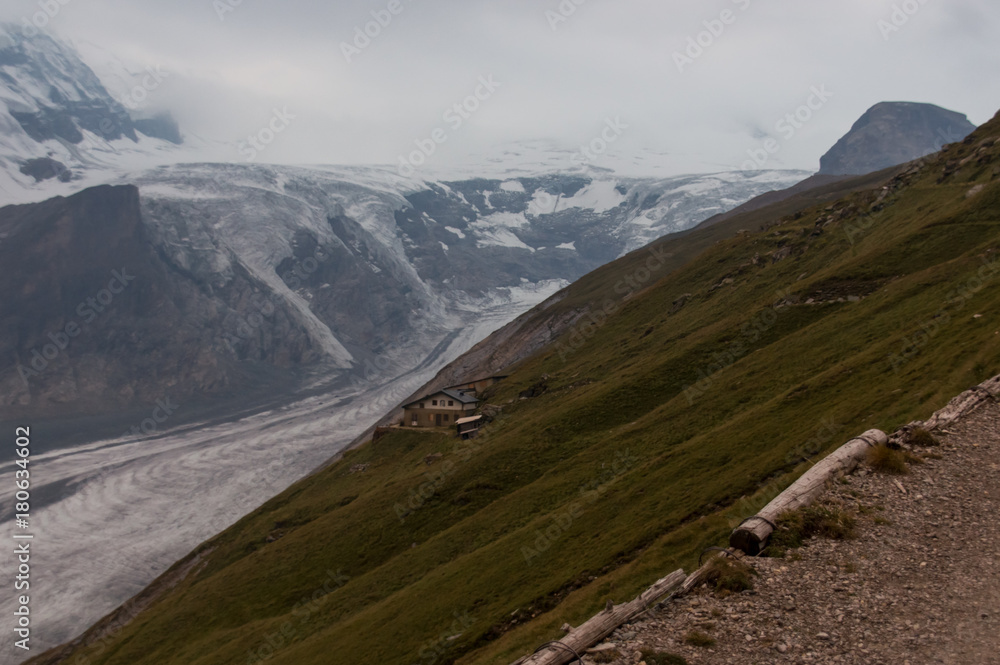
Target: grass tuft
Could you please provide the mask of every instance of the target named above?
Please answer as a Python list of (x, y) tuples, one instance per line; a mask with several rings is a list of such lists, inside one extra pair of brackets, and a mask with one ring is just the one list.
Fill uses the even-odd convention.
[(710, 636), (700, 631), (690, 631), (685, 635), (684, 639), (686, 643), (692, 646), (706, 648), (714, 646), (716, 644), (716, 640)]
[(640, 651), (643, 662), (644, 661), (649, 665), (688, 665), (687, 660), (680, 656), (671, 653), (655, 651), (651, 649), (644, 649)]
[(856, 520), (852, 514), (834, 506), (810, 506), (794, 511), (790, 511), (779, 517), (776, 523), (778, 527), (771, 536), (764, 552), (766, 556), (778, 558), (784, 557), (788, 550), (801, 547), (807, 539), (814, 537), (823, 537), (835, 540), (847, 540), (855, 537)]
[(754, 589), (753, 577), (758, 575), (757, 571), (750, 567), (729, 557), (721, 556), (713, 560), (708, 570), (706, 577), (707, 584), (713, 587), (718, 591), (737, 593)]
[(912, 445), (922, 447), (936, 447), (941, 445), (940, 441), (932, 434), (928, 430), (921, 428), (916, 428), (909, 433), (909, 443)]
[(869, 451), (868, 456), (868, 463), (876, 472), (893, 475), (904, 475), (909, 473), (909, 469), (906, 463), (906, 458), (903, 452), (898, 450), (894, 450), (885, 446), (876, 446)]

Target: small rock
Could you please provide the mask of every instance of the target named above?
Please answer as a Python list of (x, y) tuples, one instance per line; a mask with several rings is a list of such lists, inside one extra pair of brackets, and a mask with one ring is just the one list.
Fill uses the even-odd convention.
[(829, 634), (825, 632), (819, 632), (816, 637), (820, 640), (827, 641), (831, 639)]
[(618, 646), (612, 643), (607, 642), (586, 650), (586, 653), (591, 654), (595, 654), (615, 650)]
[(783, 654), (787, 653), (788, 649), (788, 646), (784, 644), (777, 644), (776, 649), (779, 653)]

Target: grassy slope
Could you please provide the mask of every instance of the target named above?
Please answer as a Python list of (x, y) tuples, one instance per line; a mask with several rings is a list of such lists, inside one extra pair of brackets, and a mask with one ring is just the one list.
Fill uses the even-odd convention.
[[(827, 451), (869, 426), (889, 429), (933, 410), (962, 389), (1000, 371), (1000, 270), (979, 289), (968, 288), (978, 269), (1000, 249), (1000, 186), (990, 165), (969, 164), (939, 185), (944, 162), (969, 155), (977, 145), (956, 146), (912, 176), (895, 181), (879, 211), (864, 219), (878, 192), (855, 194), (829, 208), (817, 207), (759, 233), (743, 234), (713, 244), (696, 260), (628, 300), (605, 324), (591, 327), (581, 348), (562, 357), (551, 347), (523, 361), (490, 399), (506, 410), (472, 446), (438, 433), (400, 432), (349, 453), (344, 460), (301, 482), (199, 549), (207, 552), (207, 563), (110, 641), (78, 651), (96, 664), (201, 665), (252, 662), (254, 653), (275, 664), (348, 663), (506, 663), (556, 635), (563, 621), (577, 624), (612, 599), (619, 603), (678, 565), (691, 567), (704, 546), (722, 543), (730, 527), (806, 468), (798, 460)], [(638, 258), (588, 276), (572, 298), (602, 300)], [(402, 521), (393, 509), (424, 487), (430, 498)], [(913, 357), (895, 372), (887, 359), (916, 336)], [(785, 246), (792, 255), (779, 262), (753, 261)], [(1000, 134), (996, 119), (973, 135), (975, 141)], [(544, 381), (543, 395), (520, 401), (518, 392)], [(781, 290), (800, 303), (774, 309)], [(683, 293), (693, 296), (679, 312), (672, 305)], [(443, 452), (445, 458), (428, 467), (425, 455)], [(709, 373), (696, 394), (684, 388)], [(974, 183), (987, 185), (978, 195), (965, 198)], [(351, 465), (370, 464), (364, 473), (350, 473)], [(860, 302), (836, 302), (846, 296), (865, 296)], [(849, 243), (847, 228), (861, 231)], [(817, 222), (833, 219), (814, 235)]]

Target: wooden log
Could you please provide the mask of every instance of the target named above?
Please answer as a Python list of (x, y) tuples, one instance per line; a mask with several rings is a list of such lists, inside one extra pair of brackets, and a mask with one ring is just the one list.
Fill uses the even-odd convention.
[(575, 653), (582, 656), (589, 647), (593, 646), (611, 634), (618, 627), (635, 619), (660, 598), (677, 590), (683, 583), (686, 577), (683, 570), (679, 570), (659, 580), (632, 601), (615, 606), (610, 606), (596, 615), (557, 642), (547, 646), (530, 656), (521, 659), (513, 665), (564, 665), (576, 659)]
[(962, 393), (954, 398), (942, 409), (934, 413), (927, 421), (914, 423), (911, 425), (921, 427), (929, 431), (942, 430), (973, 410), (983, 403), (1000, 398), (1000, 375), (984, 382), (978, 386)]
[(760, 554), (773, 530), (776, 520), (784, 513), (809, 505), (823, 492), (828, 482), (839, 474), (851, 472), (865, 456), (870, 448), (887, 443), (888, 437), (883, 431), (872, 429), (845, 444), (813, 467), (753, 517), (747, 520), (733, 531), (730, 538), (730, 546), (753, 556)]

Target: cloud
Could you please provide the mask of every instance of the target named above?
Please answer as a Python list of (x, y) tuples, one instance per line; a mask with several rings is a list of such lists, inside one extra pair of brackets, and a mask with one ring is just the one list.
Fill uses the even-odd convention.
[[(239, 159), (235, 145), (263, 128), (276, 110), (287, 109), (296, 118), (267, 151), (268, 161), (303, 163), (393, 163), (443, 122), (444, 113), (474, 92), (480, 75), (493, 75), (503, 86), (469, 116), (432, 158), (444, 166), (516, 141), (546, 139), (571, 148), (594, 137), (608, 117), (622, 117), (631, 127), (615, 149), (673, 154), (678, 171), (738, 167), (765, 136), (776, 134), (776, 122), (803, 103), (812, 86), (825, 85), (836, 94), (774, 159), (773, 167), (816, 168), (819, 158), (870, 105), (887, 99), (931, 102), (969, 114), (974, 123), (985, 122), (1000, 106), (1000, 94), (991, 83), (1000, 63), (1000, 7), (989, 0), (953, 0), (949, 2), (846, 0), (836, 3), (807, 3), (790, 0), (715, 0), (709, 3), (641, 0), (511, 0), (501, 4), (479, 0), (370, 0), (362, 2), (231, 0), (66, 0), (48, 27), (71, 40), (96, 44), (126, 61), (163, 67), (172, 77), (156, 94), (156, 105), (173, 110), (186, 131), (234, 144), (233, 159)], [(894, 4), (920, 7), (887, 41), (877, 23), (892, 16)], [(39, 0), (5, 3), (4, 18), (18, 22), (40, 10)], [(684, 54), (692, 39), (703, 43), (700, 54), (679, 72), (676, 53)], [(351, 44), (349, 63), (343, 44)]]

